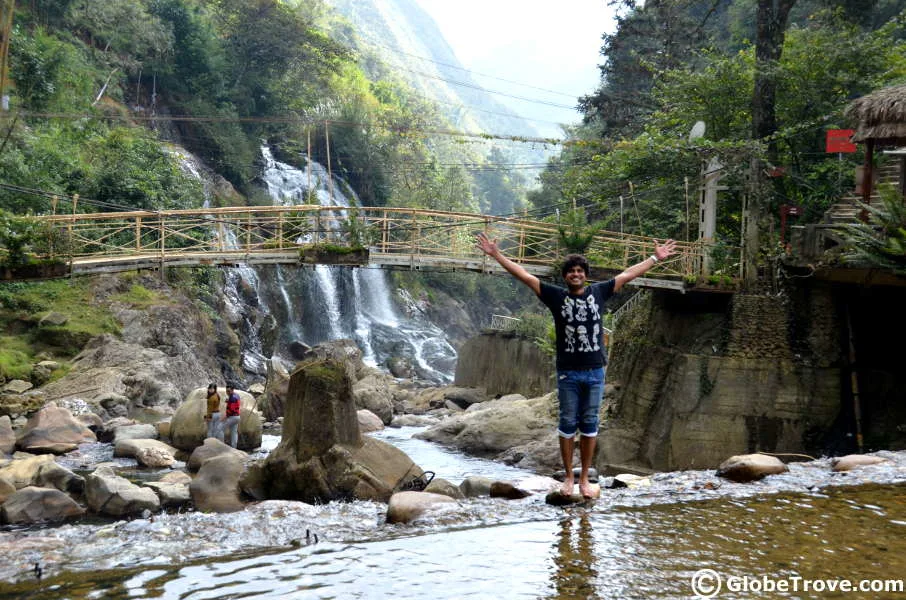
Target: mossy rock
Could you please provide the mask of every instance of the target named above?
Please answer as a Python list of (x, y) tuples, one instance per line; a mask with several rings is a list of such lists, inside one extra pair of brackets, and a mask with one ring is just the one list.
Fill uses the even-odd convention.
[(60, 348), (67, 354), (74, 355), (78, 353), (88, 342), (94, 335), (93, 333), (75, 329), (64, 326), (47, 326), (36, 329), (34, 333), (34, 338), (37, 343)]

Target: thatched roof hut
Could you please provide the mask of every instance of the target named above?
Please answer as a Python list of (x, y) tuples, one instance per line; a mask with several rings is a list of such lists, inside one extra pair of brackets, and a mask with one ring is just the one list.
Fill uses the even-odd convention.
[(871, 139), (880, 144), (899, 144), (906, 141), (906, 85), (900, 85), (881, 89), (854, 101), (846, 108), (845, 116), (858, 124), (852, 138), (852, 142), (864, 142)]
[[(869, 203), (871, 194), (873, 174), (873, 156), (875, 147), (881, 145), (899, 145), (906, 144), (906, 84), (884, 88), (856, 100), (847, 107), (844, 115), (857, 124), (851, 141), (866, 144), (862, 191), (863, 201)], [(906, 164), (901, 158), (901, 171), (905, 170)], [(901, 177), (901, 189), (903, 189), (904, 178)]]

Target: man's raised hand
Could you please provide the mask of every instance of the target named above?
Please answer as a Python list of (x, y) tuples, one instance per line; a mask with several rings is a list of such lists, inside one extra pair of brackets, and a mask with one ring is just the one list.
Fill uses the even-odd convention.
[(496, 240), (490, 240), (484, 232), (479, 232), (476, 234), (477, 244), (477, 248), (485, 254), (491, 256), (498, 251)]
[(668, 239), (662, 244), (658, 244), (655, 240), (655, 249), (654, 254), (659, 261), (667, 258), (676, 252), (675, 245), (676, 247), (676, 243), (673, 239)]

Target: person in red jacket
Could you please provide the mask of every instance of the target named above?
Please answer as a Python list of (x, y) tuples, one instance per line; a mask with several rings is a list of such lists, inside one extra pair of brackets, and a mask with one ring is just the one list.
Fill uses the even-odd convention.
[(226, 405), (223, 432), (225, 442), (229, 433), (229, 445), (234, 448), (237, 448), (241, 407), (240, 398), (236, 392), (232, 384), (226, 386)]

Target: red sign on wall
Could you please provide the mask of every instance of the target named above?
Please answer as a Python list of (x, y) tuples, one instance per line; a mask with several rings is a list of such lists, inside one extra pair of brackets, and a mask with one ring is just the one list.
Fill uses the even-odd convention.
[(851, 129), (833, 129), (827, 131), (826, 144), (826, 153), (852, 153), (857, 151), (857, 146), (850, 141), (854, 131)]

